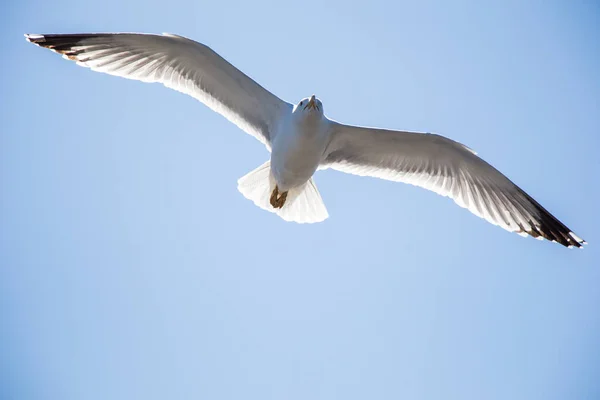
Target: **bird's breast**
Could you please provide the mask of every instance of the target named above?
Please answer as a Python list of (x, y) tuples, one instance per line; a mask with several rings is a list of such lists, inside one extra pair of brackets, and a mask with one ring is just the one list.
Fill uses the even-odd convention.
[(303, 184), (310, 179), (318, 167), (328, 139), (325, 129), (317, 124), (310, 125), (306, 124), (289, 124), (286, 129), (279, 132), (275, 137), (272, 145), (271, 162), (271, 170), (280, 189), (285, 191)]

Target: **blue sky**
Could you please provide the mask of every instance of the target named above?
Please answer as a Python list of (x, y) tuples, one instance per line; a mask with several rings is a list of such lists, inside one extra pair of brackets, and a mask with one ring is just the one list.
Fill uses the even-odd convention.
[[(32, 1), (4, 4), (0, 26), (3, 42), (0, 154), (0, 392), (6, 399), (399, 399), (590, 399), (600, 397), (600, 358), (599, 175), (600, 75), (600, 7), (569, 2), (384, 2), (291, 2), (117, 1)], [(193, 99), (165, 88), (93, 73), (23, 41), (23, 33), (86, 32), (93, 31), (174, 32), (204, 42), (271, 91), (292, 103), (314, 93), (323, 101), (328, 117), (349, 123), (445, 134), (475, 149), (591, 244), (581, 252), (507, 233), (430, 192), (411, 186), (325, 171), (315, 177), (331, 217), (325, 223), (308, 226), (287, 223), (253, 205), (237, 192), (236, 180), (269, 158), (263, 145)]]

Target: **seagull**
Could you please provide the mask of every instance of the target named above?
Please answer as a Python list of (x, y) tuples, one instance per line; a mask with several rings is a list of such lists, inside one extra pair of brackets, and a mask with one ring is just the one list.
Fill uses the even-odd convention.
[(452, 199), (460, 206), (493, 224), (520, 235), (553, 241), (567, 247), (581, 248), (586, 242), (551, 214), (536, 201), (467, 146), (437, 134), (393, 130), (346, 125), (325, 117), (323, 103), (313, 95), (291, 104), (274, 95), (235, 67), (206, 45), (176, 34), (112, 33), (84, 33), (80, 34), (25, 34), (27, 41), (58, 53), (80, 65), (96, 71), (144, 82), (158, 82), (170, 88), (194, 97), (263, 143), (271, 154), (270, 159), (238, 180), (238, 190), (258, 207), (276, 214), (284, 220), (300, 223), (315, 223), (328, 219), (328, 212), (313, 179), (315, 171), (328, 168), (361, 176), (368, 176), (415, 185)]

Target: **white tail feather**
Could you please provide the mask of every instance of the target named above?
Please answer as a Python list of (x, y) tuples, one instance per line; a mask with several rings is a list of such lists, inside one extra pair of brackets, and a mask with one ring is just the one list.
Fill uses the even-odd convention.
[(320, 222), (328, 218), (328, 213), (318, 190), (312, 178), (302, 186), (295, 188), (289, 190), (286, 201), (281, 209), (275, 208), (270, 204), (270, 196), (274, 189), (276, 184), (275, 180), (270, 171), (270, 161), (268, 161), (238, 180), (238, 190), (248, 199), (254, 202), (254, 204), (263, 209), (276, 214), (286, 221), (301, 223), (313, 223)]

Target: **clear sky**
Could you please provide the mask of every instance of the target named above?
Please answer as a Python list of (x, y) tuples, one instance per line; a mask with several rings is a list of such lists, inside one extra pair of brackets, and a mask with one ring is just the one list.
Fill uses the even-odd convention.
[[(600, 7), (592, 2), (544, 1), (470, 2), (314, 1), (128, 1), (31, 0), (4, 3), (0, 15), (2, 42), (0, 172), (0, 399), (171, 399), (545, 399), (600, 399), (600, 237), (599, 233)], [(292, 103), (314, 93), (323, 101), (327, 116), (347, 123), (440, 133), (467, 144), (507, 175), (591, 244), (580, 251), (507, 233), (433, 193), (407, 185), (323, 171), (315, 177), (331, 218), (311, 226), (288, 223), (256, 207), (237, 192), (236, 180), (270, 157), (260, 143), (190, 97), (164, 88), (91, 72), (24, 41), (22, 34), (92, 31), (174, 32), (204, 42), (277, 95)]]

